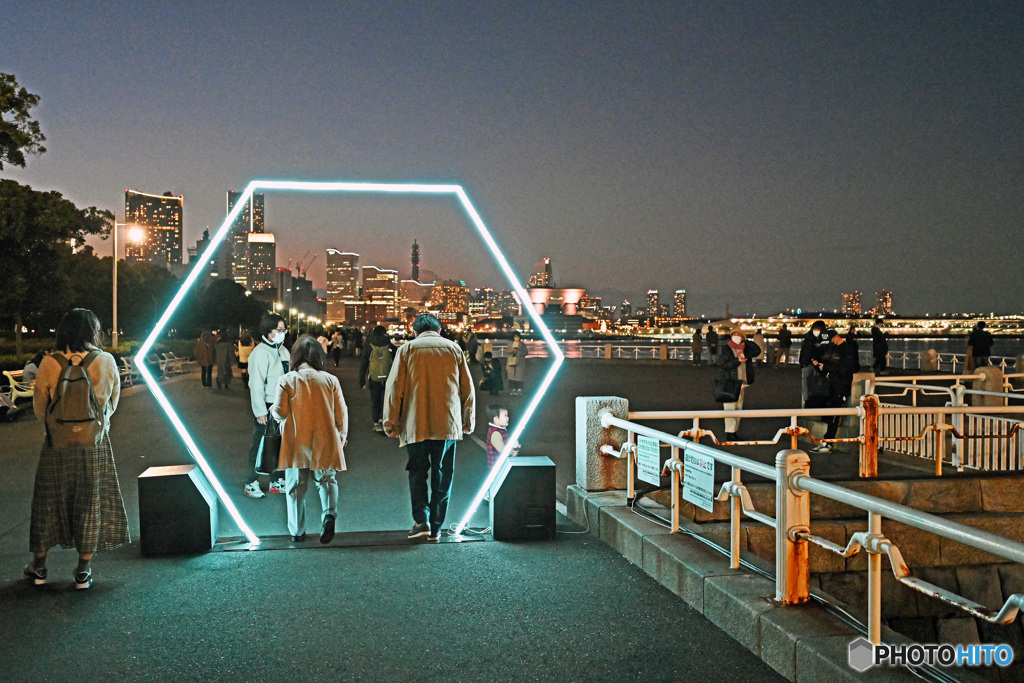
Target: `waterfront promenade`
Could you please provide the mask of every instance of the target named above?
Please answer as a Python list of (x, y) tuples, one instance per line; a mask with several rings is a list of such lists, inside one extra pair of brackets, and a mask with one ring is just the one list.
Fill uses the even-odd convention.
[[(488, 542), (321, 548), (314, 535), (298, 551), (215, 552), (193, 556), (141, 557), (138, 545), (137, 476), (148, 467), (188, 462), (183, 448), (144, 386), (126, 389), (111, 434), (133, 535), (133, 545), (95, 557), (96, 584), (88, 592), (68, 590), (74, 551), (54, 550), (49, 563), (51, 584), (36, 590), (24, 582), (32, 482), (42, 427), (31, 418), (0, 426), (7, 490), (0, 514), (0, 638), (6, 679), (84, 679), (339, 680), (780, 680), (764, 663), (611, 549), (586, 534), (559, 533), (557, 541), (514, 544)], [(580, 393), (625, 395), (642, 407), (709, 407), (710, 371), (677, 366), (576, 361), (567, 364), (524, 440), (524, 452), (550, 455), (558, 463), (560, 499), (573, 476), (573, 397)], [(369, 396), (355, 385), (355, 359), (344, 359), (339, 373), (353, 420), (347, 453), (350, 470), (341, 476), (339, 538), (354, 530), (407, 530), (410, 525), (404, 455), (395, 442), (370, 431)], [(261, 535), (285, 535), (283, 495), (253, 501), (240, 495), (252, 422), (240, 383), (227, 395), (200, 388), (197, 373), (166, 381), (163, 385), (249, 524)], [(450, 521), (455, 523), (484, 472), (485, 453), (476, 442), (466, 441), (459, 449)], [(477, 435), (485, 434), (487, 396), (481, 396)], [(780, 387), (799, 380), (796, 372), (779, 370)], [(221, 536), (239, 533), (222, 511)], [(752, 406), (769, 406), (767, 395), (751, 394)], [(317, 519), (318, 502), (309, 492), (309, 518)], [(500, 397), (517, 414), (519, 399)], [(574, 530), (561, 517), (560, 530)], [(531, 377), (541, 376), (531, 360)], [(481, 511), (473, 526), (487, 519)]]

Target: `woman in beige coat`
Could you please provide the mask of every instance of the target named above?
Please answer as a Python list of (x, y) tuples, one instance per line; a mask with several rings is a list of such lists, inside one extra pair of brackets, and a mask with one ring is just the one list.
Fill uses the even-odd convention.
[(347, 469), (343, 449), (347, 439), (347, 408), (338, 379), (323, 370), (327, 357), (320, 343), (309, 335), (303, 335), (294, 344), (291, 352), (290, 369), (279, 381), (276, 400), (272, 408), (272, 416), (281, 423), (282, 439), (279, 466), (285, 473), (288, 528), (294, 543), (305, 540), (305, 496), (308, 478), (311, 474), (320, 496), (322, 511), (321, 543), (328, 543), (333, 539), (337, 514), (338, 487), (335, 473)]

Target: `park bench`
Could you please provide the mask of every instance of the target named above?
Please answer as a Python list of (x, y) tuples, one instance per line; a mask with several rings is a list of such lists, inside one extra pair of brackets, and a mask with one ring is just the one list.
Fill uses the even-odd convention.
[(16, 401), (20, 398), (32, 398), (34, 394), (34, 382), (23, 382), (23, 371), (2, 371), (9, 383), (11, 401)]

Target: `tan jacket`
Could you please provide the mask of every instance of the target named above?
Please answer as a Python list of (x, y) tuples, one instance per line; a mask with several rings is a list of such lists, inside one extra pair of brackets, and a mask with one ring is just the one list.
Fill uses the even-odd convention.
[(389, 434), (398, 433), (401, 446), (426, 440), (458, 440), (475, 428), (475, 391), (465, 355), (457, 344), (442, 337), (437, 332), (425, 332), (398, 348), (385, 388), (385, 401), (383, 417), (384, 429)]
[(286, 373), (279, 379), (276, 399), (272, 409), (272, 416), (281, 422), (282, 440), (279, 464), (279, 469), (300, 468), (343, 471), (347, 468), (343, 448), (347, 440), (348, 415), (347, 408), (338, 379), (329, 373), (316, 370), (303, 364), (298, 370)]

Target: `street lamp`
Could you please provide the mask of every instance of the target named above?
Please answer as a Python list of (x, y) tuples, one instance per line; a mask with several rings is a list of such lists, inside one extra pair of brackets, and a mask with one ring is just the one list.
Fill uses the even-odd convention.
[(292, 322), (292, 317), (296, 315), (297, 311), (294, 307), (289, 310), (289, 314), (288, 325), (290, 329)]
[(301, 325), (303, 320), (305, 319), (305, 315), (303, 312), (299, 312), (298, 315), (299, 324), (298, 325), (298, 335), (301, 335), (302, 333)]
[(111, 342), (114, 348), (118, 347), (118, 309), (117, 286), (118, 244), (117, 237), (117, 227), (129, 228), (126, 232), (126, 240), (135, 244), (143, 241), (145, 234), (143, 230), (134, 223), (117, 223), (115, 218), (112, 231), (113, 233), (113, 294), (112, 321), (113, 325)]

